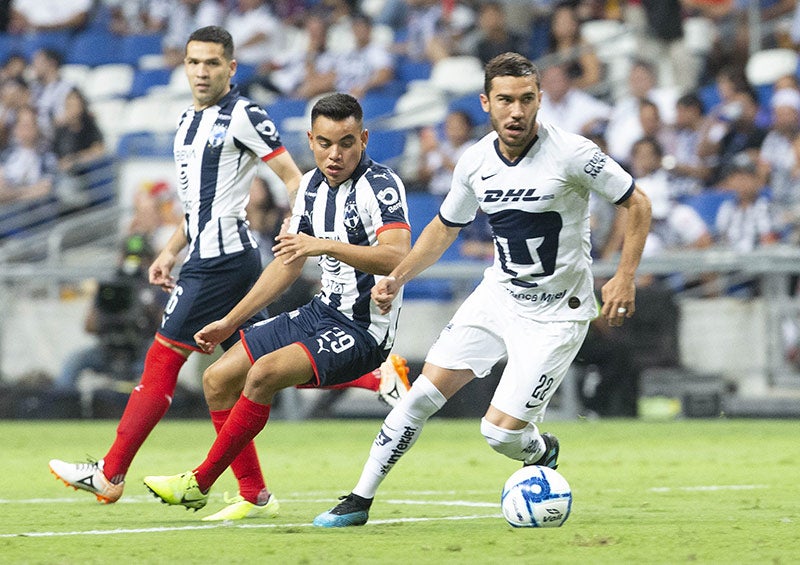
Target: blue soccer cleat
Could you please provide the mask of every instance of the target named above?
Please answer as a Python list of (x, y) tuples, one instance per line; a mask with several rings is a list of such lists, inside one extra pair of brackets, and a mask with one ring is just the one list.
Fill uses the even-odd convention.
[(339, 497), (341, 502), (330, 510), (319, 515), (313, 520), (313, 525), (319, 527), (326, 527), (330, 528), (337, 527), (360, 526), (365, 524), (368, 520), (368, 513), (373, 499), (367, 499), (351, 493), (346, 496)]

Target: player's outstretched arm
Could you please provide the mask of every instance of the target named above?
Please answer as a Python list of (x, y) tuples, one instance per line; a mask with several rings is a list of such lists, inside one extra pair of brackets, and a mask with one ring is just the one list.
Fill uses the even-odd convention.
[(272, 249), (275, 256), (288, 264), (299, 258), (327, 255), (366, 273), (382, 275), (388, 274), (408, 253), (410, 248), (410, 231), (404, 228), (383, 230), (377, 237), (377, 245), (357, 245), (328, 239), (318, 238), (302, 233), (281, 233), (275, 238), (278, 242)]
[(636, 187), (632, 195), (621, 205), (628, 209), (628, 216), (625, 228), (625, 234), (619, 262), (615, 275), (602, 287), (601, 291), (603, 304), (601, 313), (603, 317), (607, 319), (610, 325), (617, 326), (621, 325), (626, 317), (631, 317), (635, 311), (635, 273), (640, 261), (650, 226), (651, 214), (650, 200), (640, 188)]
[(371, 293), (372, 299), (381, 311), (386, 314), (391, 308), (391, 304), (400, 287), (412, 279), (417, 275), (435, 263), (455, 240), (460, 232), (460, 228), (446, 226), (437, 215), (424, 229), (412, 249), (405, 257), (388, 275), (374, 286)]
[(232, 310), (221, 319), (207, 325), (194, 335), (195, 341), (204, 352), (211, 353), (217, 345), (229, 337), (250, 318), (255, 314), (271, 303), (285, 291), (301, 274), (304, 262), (300, 261), (287, 265), (279, 260), (273, 260), (266, 267), (253, 287)]
[(268, 166), (275, 172), (286, 186), (290, 208), (293, 207), (301, 180), (302, 174), (292, 157), (288, 152), (284, 152), (267, 161)]

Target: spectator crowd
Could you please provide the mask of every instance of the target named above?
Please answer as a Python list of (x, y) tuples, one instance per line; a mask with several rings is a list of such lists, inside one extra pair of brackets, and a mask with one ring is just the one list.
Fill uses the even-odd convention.
[[(4, 58), (0, 75), (0, 220), (38, 201), (58, 202), (59, 214), (89, 203), (77, 178), (113, 149), (93, 117), (92, 102), (83, 93), (84, 84), (70, 82), (60, 71), (66, 54), (48, 45), (27, 54), (10, 48), (21, 38), (60, 31), (75, 35), (99, 29), (116, 37), (156, 34), (160, 39), (160, 65), (172, 70), (181, 64), (185, 39), (193, 29), (210, 24), (224, 25), (234, 37), (240, 69), (236, 79), (243, 91), (280, 115), (280, 105), (288, 101), (307, 101), (330, 90), (346, 91), (366, 102), (370, 97), (399, 98), (410, 88), (408, 68), (432, 70), (442, 60), (468, 56), (484, 63), (501, 52), (515, 50), (537, 61), (542, 72), (542, 119), (591, 138), (635, 175), (654, 202), (654, 222), (647, 252), (724, 245), (743, 252), (779, 241), (797, 244), (800, 239), (800, 99), (796, 68), (764, 84), (748, 80), (753, 28), (765, 31), (757, 40), (762, 49), (779, 48), (796, 54), (800, 38), (800, 11), (795, 0), (758, 1), (761, 26), (750, 27), (748, 3), (730, 1), (674, 0), (651, 2), (644, 0), (273, 0), (11, 0), (0, 12)], [(411, 190), (446, 193), (453, 164), (466, 146), (487, 131), (486, 115), (452, 106), (443, 119), (406, 130), (401, 169)], [(594, 36), (599, 23), (616, 23), (618, 32), (636, 40), (621, 80), (604, 47)], [(614, 255), (625, 218), (616, 218), (597, 203), (594, 252), (599, 258)], [(690, 21), (708, 24), (704, 48), (694, 47), (686, 25)]]

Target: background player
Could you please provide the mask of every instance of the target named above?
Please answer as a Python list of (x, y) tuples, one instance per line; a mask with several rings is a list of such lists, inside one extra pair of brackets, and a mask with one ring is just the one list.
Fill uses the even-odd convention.
[(377, 488), (397, 461), (416, 441), (427, 419), (471, 379), (488, 375), (493, 365), (507, 356), (506, 367), (480, 427), (490, 446), (501, 454), (525, 463), (557, 467), (559, 441), (550, 434), (540, 434), (534, 422), (541, 421), (547, 406), (583, 342), (590, 320), (597, 316), (591, 269), (588, 207), (590, 190), (627, 209), (628, 218), (624, 244), (616, 274), (602, 287), (602, 315), (615, 326), (634, 313), (634, 276), (649, 228), (651, 204), (629, 174), (586, 139), (536, 120), (541, 94), (538, 70), (531, 62), (517, 53), (504, 53), (486, 65), (482, 108), (488, 113), (494, 130), (466, 151), (456, 164), (452, 186), (437, 215), (425, 228), (409, 255), (371, 290), (380, 312), (388, 312), (408, 281), (437, 261), (461, 230), (475, 218), (478, 207), (487, 214), (493, 233), (495, 257), (476, 290), (467, 298), (430, 349), (422, 372), (404, 399), (389, 413), (372, 447), (358, 484), (337, 506), (313, 520), (316, 526), (335, 527), (365, 524)]
[(370, 160), (365, 151), (369, 134), (363, 127), (363, 112), (357, 100), (348, 94), (331, 94), (317, 101), (312, 110), (308, 137), (317, 168), (304, 174), (287, 233), (278, 236), (274, 258), (253, 288), (228, 315), (197, 332), (197, 343), (208, 352), (232, 334), (242, 323), (282, 293), (301, 273), (306, 257), (317, 257), (322, 270), (320, 292), (312, 301), (291, 313), (283, 313), (242, 333), (242, 339), (204, 372), (207, 388), (244, 391), (238, 399), (231, 397), (232, 410), (203, 464), (181, 475), (145, 477), (145, 485), (164, 502), (199, 509), (206, 505), (209, 489), (236, 456), (266, 426), (274, 394), (283, 388), (300, 385), (316, 387), (336, 385), (351, 381), (353, 376), (370, 371), (386, 359), (394, 340), (401, 296), (394, 312), (380, 312), (370, 300), (370, 289), (398, 264), (410, 249), (410, 229), (407, 219), (405, 191), (401, 179), (391, 170)]
[[(125, 475), (138, 449), (169, 408), (180, 369), (192, 351), (200, 351), (193, 339), (194, 332), (232, 307), (254, 284), (261, 272), (260, 255), (245, 220), (249, 189), (259, 161), (265, 161), (287, 186), (290, 198), (294, 197), (302, 175), (292, 158), (282, 145), (277, 130), (264, 109), (241, 96), (230, 82), (236, 71), (232, 39), (227, 31), (214, 25), (193, 31), (186, 44), (184, 66), (194, 102), (180, 117), (174, 143), (174, 153), (178, 182), (178, 194), (185, 210), (185, 219), (149, 268), (149, 282), (172, 292), (159, 329), (147, 355), (141, 381), (131, 394), (117, 429), (115, 441), (103, 459), (96, 462), (74, 464), (54, 459), (50, 463), (51, 471), (68, 485), (94, 493), (101, 502), (114, 503), (122, 495)], [(242, 491), (267, 493), (253, 445), (243, 452), (235, 467)], [(228, 415), (210, 404), (212, 421), (218, 429)], [(180, 253), (189, 246), (177, 282), (171, 274)], [(256, 314), (247, 324), (265, 318), (264, 314)], [(237, 339), (233, 337), (222, 345), (229, 348)]]

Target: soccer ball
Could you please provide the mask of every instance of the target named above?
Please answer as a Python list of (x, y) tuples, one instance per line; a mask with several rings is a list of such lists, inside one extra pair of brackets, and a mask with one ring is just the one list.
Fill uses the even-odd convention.
[(571, 488), (563, 476), (549, 467), (532, 465), (524, 467), (518, 470), (509, 477), (504, 486), (501, 498), (501, 506), (504, 517), (513, 527), (559, 527), (566, 521), (570, 513), (572, 502)]

